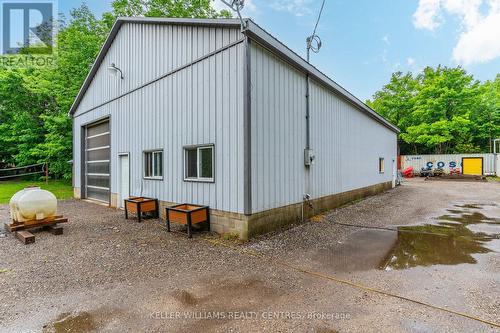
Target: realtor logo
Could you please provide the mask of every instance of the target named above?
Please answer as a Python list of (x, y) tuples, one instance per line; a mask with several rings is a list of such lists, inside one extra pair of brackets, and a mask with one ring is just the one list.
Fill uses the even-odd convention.
[(41, 54), (50, 55), (53, 51), (53, 44), (57, 19), (56, 0), (47, 0), (39, 1), (35, 0), (27, 1), (5, 0), (0, 0), (1, 8), (0, 24), (1, 28), (2, 48), (2, 53), (11, 55), (18, 54)]

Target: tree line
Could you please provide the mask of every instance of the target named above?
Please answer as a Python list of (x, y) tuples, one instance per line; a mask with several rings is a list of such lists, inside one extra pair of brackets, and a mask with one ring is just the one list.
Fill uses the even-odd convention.
[(97, 18), (85, 4), (71, 11), (69, 21), (61, 16), (59, 20), (59, 31), (56, 37), (56, 50), (53, 67), (33, 67), (13, 68), (0, 64), (0, 168), (7, 166), (21, 166), (47, 162), (52, 177), (71, 179), (72, 171), (72, 123), (68, 115), (69, 110), (116, 18), (122, 16), (177, 17), (215, 18), (232, 16), (227, 10), (217, 11), (211, 7), (211, 0), (117, 0), (112, 3), (112, 11), (103, 14), (101, 18)]
[[(13, 68), (0, 65), (0, 166), (19, 166), (47, 162), (52, 177), (71, 179), (72, 141), (72, 123), (67, 113), (116, 18), (120, 16), (183, 17), (213, 18), (232, 16), (228, 11), (217, 11), (212, 8), (210, 0), (115, 0), (112, 4), (112, 11), (97, 18), (85, 4), (71, 11), (69, 20), (60, 17), (53, 67), (33, 67)], [(393, 74), (389, 83), (374, 95), (372, 100), (366, 103), (401, 129), (400, 142), (401, 153), (438, 153), (490, 151), (492, 138), (500, 137), (500, 75), (495, 80), (482, 83), (475, 80), (461, 68), (438, 67), (425, 69), (422, 73), (415, 75), (398, 72)]]
[(427, 67), (422, 72), (417, 74), (397, 72), (392, 74), (390, 82), (374, 94), (372, 100), (366, 101), (374, 110), (400, 128), (399, 145), (401, 154), (436, 154), (459, 153), (493, 152), (493, 140), (500, 137), (500, 74), (493, 80), (482, 83), (476, 80), (461, 67), (454, 68), (439, 66), (435, 68)]

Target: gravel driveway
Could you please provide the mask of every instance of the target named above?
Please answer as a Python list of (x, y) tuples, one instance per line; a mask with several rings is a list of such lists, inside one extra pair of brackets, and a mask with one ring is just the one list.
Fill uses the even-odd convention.
[[(499, 252), (500, 183), (463, 183), (426, 181), (415, 179), (395, 189), (330, 212), (311, 221), (280, 232), (269, 234), (244, 244), (233, 244), (238, 250), (216, 245), (206, 241), (208, 234), (197, 234), (192, 241), (176, 233), (168, 234), (158, 219), (140, 223), (124, 219), (123, 212), (82, 201), (61, 201), (59, 211), (70, 219), (61, 237), (44, 232), (36, 233), (36, 243), (24, 246), (10, 234), (0, 239), (0, 332), (329, 332), (496, 332), (492, 326), (413, 303), (330, 281), (242, 253), (252, 251), (312, 271), (337, 277), (468, 314), (494, 322), (500, 322), (500, 261)], [(8, 206), (0, 206), (1, 223), (8, 221)], [(348, 224), (370, 227), (362, 228), (340, 224)]]

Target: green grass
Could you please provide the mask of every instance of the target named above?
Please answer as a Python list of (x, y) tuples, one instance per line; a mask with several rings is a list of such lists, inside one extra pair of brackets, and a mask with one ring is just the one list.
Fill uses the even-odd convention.
[(53, 193), (58, 199), (69, 199), (73, 197), (73, 191), (71, 181), (61, 180), (52, 180), (47, 184), (43, 181), (15, 180), (17, 181), (0, 181), (0, 204), (7, 204), (12, 196), (17, 192), (22, 189), (29, 186), (38, 186)]
[(486, 176), (487, 180), (495, 182), (496, 180), (496, 182), (500, 182), (500, 177), (494, 176), (487, 176), (487, 178)]

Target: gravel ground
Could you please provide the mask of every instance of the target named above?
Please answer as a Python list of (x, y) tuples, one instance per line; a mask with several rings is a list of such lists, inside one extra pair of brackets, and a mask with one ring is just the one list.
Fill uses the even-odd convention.
[[(167, 234), (159, 220), (148, 220), (142, 224), (124, 218), (122, 212), (82, 201), (60, 201), (60, 212), (70, 219), (61, 237), (42, 232), (36, 233), (36, 243), (24, 246), (10, 234), (0, 238), (0, 332), (7, 332), (247, 332), (402, 332), (495, 332), (491, 326), (405, 301), (376, 294), (316, 277), (204, 241), (208, 234), (198, 234), (192, 241), (176, 233)], [(433, 223), (436, 217), (449, 213), (447, 209), (478, 211), (489, 217), (500, 218), (500, 183), (463, 183), (426, 181), (415, 179), (395, 189), (330, 212), (310, 222), (236, 246), (242, 251), (251, 250), (311, 271), (333, 275), (373, 287), (463, 312), (495, 322), (500, 322), (500, 259), (497, 252), (474, 255), (476, 264), (432, 265), (392, 271), (379, 270), (371, 266), (385, 243), (390, 243), (394, 231), (375, 231), (381, 236), (375, 240), (371, 230), (342, 226), (337, 223), (387, 227)], [(8, 221), (8, 206), (0, 206), (0, 218), (2, 222)], [(487, 205), (469, 209), (455, 207), (472, 203)], [(349, 262), (348, 269), (342, 269), (344, 262)]]

